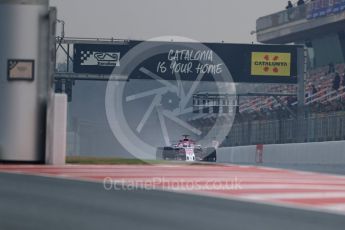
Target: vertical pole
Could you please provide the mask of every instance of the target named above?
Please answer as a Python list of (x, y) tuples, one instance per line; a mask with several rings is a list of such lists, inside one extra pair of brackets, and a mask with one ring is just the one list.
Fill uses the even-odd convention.
[(55, 84), (54, 74), (56, 70), (57, 66), (56, 62), (56, 46), (57, 48), (56, 41), (56, 33), (57, 13), (57, 9), (53, 7), (51, 7), (49, 11), (49, 35), (50, 33), (49, 40), (49, 54), (50, 58), (49, 69), (49, 87), (50, 93), (54, 93), (54, 82)]
[(304, 111), (305, 99), (305, 62), (304, 57), (305, 59), (304, 52), (304, 48), (298, 48), (297, 55), (297, 73), (298, 89), (297, 93), (298, 105), (298, 115), (302, 115), (300, 113)]
[(67, 72), (69, 72), (70, 58), (69, 59), (70, 55), (70, 45), (68, 42), (67, 47)]
[(235, 99), (237, 99), (236, 104), (236, 113), (234, 113), (240, 115), (239, 107), (240, 103), (240, 96), (236, 96), (238, 97)]
[(305, 110), (305, 75), (306, 71), (305, 67), (305, 51), (304, 47), (301, 47), (297, 49), (297, 79), (298, 83), (297, 94), (298, 103), (297, 108), (297, 123), (296, 121), (297, 126), (298, 126), (296, 130), (298, 132), (296, 136), (297, 138), (297, 142), (303, 141), (303, 134), (304, 134), (302, 125), (298, 125), (300, 123), (304, 120)]

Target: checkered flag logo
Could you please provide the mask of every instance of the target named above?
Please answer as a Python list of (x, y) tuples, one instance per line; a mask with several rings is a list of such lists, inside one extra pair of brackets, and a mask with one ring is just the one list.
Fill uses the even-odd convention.
[(93, 52), (89, 51), (81, 51), (81, 61), (83, 62), (88, 59), (92, 54), (93, 56)]
[(111, 67), (120, 66), (120, 53), (118, 52), (101, 52), (85, 51), (81, 51), (80, 54), (81, 65), (86, 66), (107, 66)]

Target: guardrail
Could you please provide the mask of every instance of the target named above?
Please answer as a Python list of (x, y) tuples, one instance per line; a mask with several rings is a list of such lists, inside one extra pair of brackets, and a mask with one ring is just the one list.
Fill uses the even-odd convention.
[[(263, 146), (262, 162), (266, 163), (281, 164), (298, 164), (309, 165), (307, 164), (316, 165), (341, 165), (345, 164), (345, 154), (344, 156), (345, 141), (334, 141), (329, 142), (300, 143), (268, 145)], [(250, 146), (228, 147), (219, 148), (217, 151), (217, 162), (222, 163), (245, 163), (254, 164), (258, 163), (256, 157), (257, 148), (254, 144)]]
[(257, 32), (270, 28), (289, 23), (295, 21), (303, 19), (306, 19), (307, 13), (306, 15), (307, 9), (307, 5), (301, 5), (301, 6), (290, 8), (286, 10), (281, 11), (277, 13), (262, 17), (260, 17), (257, 21), (256, 26), (256, 30)]
[(237, 123), (232, 126), (232, 129), (227, 138), (223, 143), (223, 146), (240, 146), (260, 144), (273, 144), (292, 143), (313, 142), (332, 141), (345, 140), (345, 112), (341, 112), (330, 115), (322, 116), (321, 115), (307, 118), (299, 119), (276, 120), (264, 121), (250, 121)]

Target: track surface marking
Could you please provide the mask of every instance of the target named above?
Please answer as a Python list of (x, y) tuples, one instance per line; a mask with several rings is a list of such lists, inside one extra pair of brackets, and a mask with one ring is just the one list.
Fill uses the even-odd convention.
[(126, 184), (127, 188), (142, 187), (148, 189), (155, 189), (225, 198), (242, 200), (253, 202), (300, 208), (339, 213), (345, 215), (345, 176), (340, 176), (325, 174), (295, 171), (282, 169), (266, 168), (262, 168), (254, 166), (223, 165), (205, 166), (176, 165), (172, 166), (168, 165), (154, 165), (150, 166), (142, 165), (68, 165), (59, 167), (32, 165), (0, 165), (0, 172), (59, 177), (71, 179), (94, 181), (103, 183), (109, 189), (122, 189)]

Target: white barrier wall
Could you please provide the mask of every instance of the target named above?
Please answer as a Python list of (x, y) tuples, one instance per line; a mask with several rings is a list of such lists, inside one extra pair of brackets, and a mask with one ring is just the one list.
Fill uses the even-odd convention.
[[(268, 145), (264, 145), (263, 156), (263, 163), (276, 163), (299, 164), (345, 164), (345, 141), (338, 141), (336, 142), (326, 142), (306, 143), (290, 144)], [(220, 163), (255, 163), (256, 146), (244, 146), (240, 147), (233, 147), (219, 148), (217, 151), (217, 161)]]
[(47, 124), (46, 147), (46, 164), (57, 165), (61, 165), (65, 164), (66, 152), (67, 130), (67, 95), (63, 94), (52, 94), (49, 99), (48, 103), (47, 116)]

